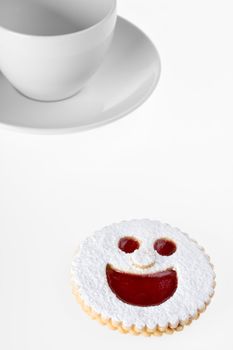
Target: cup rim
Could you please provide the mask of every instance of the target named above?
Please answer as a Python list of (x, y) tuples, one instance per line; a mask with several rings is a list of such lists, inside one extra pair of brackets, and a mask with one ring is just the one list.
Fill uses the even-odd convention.
[(112, 5), (105, 16), (99, 21), (96, 23), (92, 25), (87, 28), (77, 31), (63, 34), (45, 35), (30, 34), (24, 33), (19, 32), (5, 27), (0, 24), (0, 30), (7, 32), (16, 36), (19, 36), (29, 38), (51, 39), (56, 38), (60, 38), (77, 35), (81, 35), (88, 32), (93, 30), (100, 26), (106, 21), (110, 18), (115, 11), (117, 6), (117, 0), (110, 0), (112, 1)]

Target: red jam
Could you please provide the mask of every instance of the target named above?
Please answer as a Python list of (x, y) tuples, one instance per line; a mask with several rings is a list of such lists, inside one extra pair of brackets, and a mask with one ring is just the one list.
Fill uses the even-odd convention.
[(106, 273), (108, 284), (113, 293), (122, 301), (126, 303), (131, 305), (144, 307), (160, 305), (170, 298), (175, 293), (178, 284), (177, 275), (176, 271), (171, 269), (151, 274), (134, 274), (123, 272), (116, 270), (108, 264), (106, 268)]
[(135, 239), (132, 237), (123, 237), (125, 238), (121, 238), (118, 244), (119, 249), (125, 252), (126, 253), (132, 253), (139, 248), (139, 242)]
[(165, 256), (169, 256), (173, 254), (176, 250), (176, 246), (174, 242), (170, 240), (166, 239), (158, 239), (154, 244), (154, 248), (160, 255)]

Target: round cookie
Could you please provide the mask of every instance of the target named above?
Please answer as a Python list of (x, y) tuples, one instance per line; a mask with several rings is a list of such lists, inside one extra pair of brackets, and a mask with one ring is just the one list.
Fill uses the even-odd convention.
[(198, 244), (178, 229), (159, 222), (145, 219), (139, 220), (126, 221), (108, 226), (88, 237), (83, 241), (74, 257), (71, 271), (72, 285), (74, 294), (85, 311), (92, 317), (113, 329), (117, 329), (124, 333), (151, 335), (160, 335), (164, 333), (171, 333), (182, 330), (184, 325), (191, 323), (193, 319), (197, 319), (200, 313), (204, 311), (214, 293), (215, 281), (215, 274), (209, 258)]

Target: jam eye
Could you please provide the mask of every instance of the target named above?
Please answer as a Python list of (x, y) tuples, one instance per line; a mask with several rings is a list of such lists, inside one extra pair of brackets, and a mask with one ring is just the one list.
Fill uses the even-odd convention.
[(159, 239), (155, 241), (154, 246), (154, 248), (160, 255), (165, 256), (169, 256), (176, 252), (176, 244), (172, 241), (168, 239), (162, 238), (164, 239)]
[(118, 244), (119, 249), (126, 253), (132, 253), (136, 250), (139, 249), (140, 244), (139, 243), (135, 238), (131, 237), (125, 237), (121, 238)]

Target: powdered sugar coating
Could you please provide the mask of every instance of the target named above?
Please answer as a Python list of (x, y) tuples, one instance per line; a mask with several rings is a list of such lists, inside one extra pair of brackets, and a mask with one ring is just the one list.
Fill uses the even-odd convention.
[[(129, 328), (134, 325), (140, 330), (145, 326), (153, 330), (156, 326), (167, 327), (169, 323), (174, 326), (181, 321), (194, 316), (198, 310), (203, 308), (213, 294), (215, 274), (207, 256), (201, 248), (185, 234), (178, 229), (157, 221), (145, 220), (138, 220), (126, 221), (108, 226), (88, 237), (81, 244), (73, 260), (72, 267), (72, 281), (73, 285), (86, 305), (90, 306), (95, 312), (101, 314), (103, 318), (110, 319), (114, 322), (123, 322), (124, 327)], [(140, 274), (145, 274), (163, 271), (169, 268), (173, 268), (177, 271), (178, 279), (178, 286), (174, 295), (167, 301), (157, 306), (145, 307), (140, 307), (127, 304), (118, 299), (108, 286), (106, 275), (106, 267), (107, 263), (122, 271)], [(175, 253), (170, 256), (161, 256), (154, 249), (154, 241), (160, 238), (167, 238), (174, 241), (177, 248)], [(119, 239), (126, 236), (135, 237), (140, 243), (139, 249), (130, 254), (123, 253), (118, 247)], [(137, 267), (134, 262), (147, 265), (153, 262), (152, 266), (144, 270)]]

